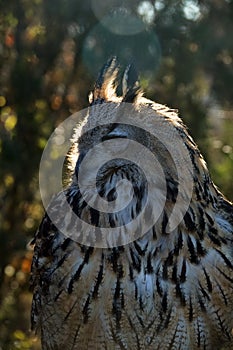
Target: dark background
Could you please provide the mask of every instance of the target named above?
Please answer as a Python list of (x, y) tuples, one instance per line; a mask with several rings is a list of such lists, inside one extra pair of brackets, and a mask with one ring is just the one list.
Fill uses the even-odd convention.
[(206, 159), (214, 181), (229, 199), (233, 200), (233, 183), (232, 179), (233, 163), (232, 141), (233, 121), (232, 103), (233, 61), (233, 2), (229, 0), (191, 0), (121, 1), (111, 0), (107, 1), (49, 0), (0, 0), (0, 207), (0, 236), (1, 286), (0, 293), (0, 350), (25, 349), (39, 349), (38, 343), (29, 333), (31, 295), (28, 291), (28, 282), (32, 252), (27, 245), (37, 228), (43, 214), (38, 182), (38, 171), (41, 154), (48, 138), (55, 127), (72, 113), (88, 106), (88, 93), (93, 86), (98, 70), (109, 56), (116, 54), (122, 66), (132, 61), (140, 73), (141, 83), (145, 91), (145, 96), (172, 107), (177, 108)]

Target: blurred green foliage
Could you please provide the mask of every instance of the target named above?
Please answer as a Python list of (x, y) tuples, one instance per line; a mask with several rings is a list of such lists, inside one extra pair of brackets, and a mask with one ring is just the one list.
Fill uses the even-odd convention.
[(229, 199), (233, 200), (233, 183), (232, 179), (233, 163), (233, 136), (232, 88), (233, 68), (232, 62), (233, 44), (231, 36), (233, 29), (233, 2), (229, 0), (193, 0), (119, 1), (39, 0), (30, 0), (6, 1), (0, 0), (0, 191), (0, 225), (1, 292), (0, 321), (0, 350), (25, 349), (40, 349), (37, 341), (29, 334), (31, 294), (27, 291), (32, 251), (26, 248), (42, 217), (43, 213), (38, 186), (38, 169), (41, 155), (46, 142), (54, 128), (70, 114), (87, 106), (87, 95), (93, 84), (98, 70), (110, 55), (116, 54), (123, 65), (133, 61), (140, 73), (141, 81), (147, 97), (175, 108), (179, 108), (180, 113), (206, 158), (213, 178), (222, 191)]

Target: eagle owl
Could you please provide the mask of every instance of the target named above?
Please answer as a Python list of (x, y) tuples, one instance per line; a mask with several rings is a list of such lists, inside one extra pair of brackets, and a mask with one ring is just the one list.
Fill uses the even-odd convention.
[[(117, 61), (113, 58), (105, 64), (99, 75), (90, 98), (90, 105), (80, 134), (76, 133), (71, 155), (77, 158), (68, 187), (53, 197), (34, 239), (34, 255), (32, 265), (31, 284), (33, 291), (32, 314), (32, 328), (40, 333), (43, 350), (73, 350), (164, 349), (233, 349), (233, 206), (214, 185), (201, 154), (175, 111), (144, 98), (135, 73), (131, 67), (127, 68), (122, 79), (122, 93), (116, 93), (119, 89), (117, 82), (119, 74)], [(124, 180), (130, 182), (133, 195), (126, 208), (115, 211), (99, 211), (91, 206), (81, 191), (78, 179), (80, 168), (89, 150), (105, 141), (118, 141), (119, 150), (126, 140), (141, 144), (155, 156), (162, 169), (153, 171), (150, 175), (152, 187), (146, 186), (146, 176), (138, 167), (136, 163), (120, 157), (117, 150), (115, 156), (99, 168), (96, 180), (96, 187), (101, 198), (109, 204), (125, 193), (116, 191), (118, 182)], [(138, 233), (143, 226), (137, 225), (137, 235), (114, 244), (98, 244), (97, 235), (91, 244), (84, 244), (89, 231), (63, 216), (64, 202), (68, 203), (73, 213), (96, 229), (106, 227), (110, 235), (115, 227), (126, 225), (138, 216), (146, 204), (146, 197), (154, 190), (151, 205), (163, 202), (162, 209), (156, 219), (142, 234)], [(174, 226), (169, 229), (168, 222), (179, 195), (185, 187), (182, 182), (192, 182), (190, 196), (186, 210)], [(142, 125), (150, 125), (148, 130), (121, 120), (124, 103), (130, 113), (139, 115)], [(68, 227), (82, 236), (82, 241), (64, 233)], [(162, 129), (169, 131), (163, 142), (156, 137)], [(180, 166), (172, 155), (172, 148), (180, 153)], [(142, 223), (149, 222), (151, 216), (148, 212)], [(53, 222), (50, 213), (57, 217), (57, 222)], [(189, 157), (190, 169), (184, 164)], [(191, 174), (191, 180), (186, 181), (186, 174)], [(149, 163), (145, 157), (140, 164)], [(184, 175), (181, 182), (177, 172)], [(91, 170), (83, 176), (88, 179)], [(88, 162), (91, 168), (96, 161)], [(97, 123), (104, 119), (105, 123)]]

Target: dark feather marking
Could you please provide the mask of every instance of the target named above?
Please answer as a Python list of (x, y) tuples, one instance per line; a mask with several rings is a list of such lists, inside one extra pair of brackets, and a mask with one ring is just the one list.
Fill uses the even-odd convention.
[(176, 298), (177, 296), (180, 300), (182, 306), (185, 306), (186, 304), (185, 296), (183, 292), (179, 283), (177, 283), (176, 286)]
[(200, 206), (198, 206), (199, 214), (198, 230), (197, 231), (200, 238), (202, 240), (204, 237), (203, 233), (205, 229), (204, 211), (203, 210)]
[(198, 284), (200, 289), (200, 290), (203, 296), (210, 301), (210, 296), (209, 295), (205, 290), (200, 282), (200, 280)]
[(164, 327), (165, 329), (168, 328), (170, 320), (171, 320), (172, 308), (170, 308), (167, 314), (167, 316), (164, 323)]
[(138, 283), (134, 282), (135, 292), (134, 294), (136, 301), (138, 297), (138, 289), (137, 284)]
[(205, 224), (204, 215), (204, 211), (201, 206), (198, 206), (198, 210), (200, 215), (199, 216), (199, 226), (202, 231), (205, 229)]
[(206, 308), (204, 303), (200, 296), (198, 294), (198, 301), (202, 311), (205, 312), (206, 312)]
[(155, 258), (159, 252), (160, 251), (160, 247), (156, 247), (153, 252), (153, 258)]
[(149, 252), (147, 259), (147, 263), (146, 270), (148, 274), (154, 273), (153, 272), (154, 270), (151, 262), (152, 262), (151, 256), (151, 252)]
[(232, 283), (233, 283), (233, 279), (225, 274), (221, 269), (216, 266), (215, 268), (222, 274), (225, 278), (226, 279)]
[(123, 265), (122, 264), (118, 264), (117, 269), (117, 274), (118, 278), (123, 278), (124, 272)]
[(83, 321), (85, 325), (88, 321), (89, 314), (88, 316), (90, 302), (91, 298), (89, 294), (84, 305), (82, 312), (83, 316)]
[(111, 228), (115, 228), (116, 226), (116, 222), (114, 218), (114, 214), (111, 213), (108, 215), (109, 219), (109, 223)]
[(118, 270), (118, 258), (119, 260), (120, 253), (118, 249), (114, 247), (111, 251), (111, 254), (109, 259), (112, 265), (114, 273), (115, 271), (115, 274)]
[(190, 237), (189, 235), (187, 238), (187, 242), (188, 248), (190, 255), (190, 259), (191, 263), (198, 264), (199, 262), (199, 261), (196, 250), (193, 243), (191, 238)]
[(144, 194), (145, 190), (145, 186), (143, 183), (140, 187), (137, 186), (133, 186), (134, 194), (137, 199), (138, 199), (137, 203), (139, 202), (140, 204), (140, 208), (142, 204), (142, 202), (141, 204)]
[(177, 284), (178, 283), (177, 270), (177, 264), (176, 261), (173, 267), (172, 276), (172, 281)]
[[(39, 226), (37, 234), (37, 238), (47, 237), (50, 234), (48, 233), (53, 231), (56, 232), (57, 230), (57, 229), (53, 223), (51, 221), (47, 214), (46, 213), (40, 225)], [(33, 245), (36, 242), (32, 242)]]
[(124, 294), (122, 291), (121, 296), (121, 308), (124, 309), (125, 305)]
[(215, 235), (218, 235), (218, 231), (215, 227), (209, 226), (208, 227), (209, 231)]
[(213, 288), (209, 275), (207, 273), (205, 268), (203, 266), (203, 269), (205, 276), (207, 284), (208, 291), (211, 293), (213, 289)]
[(71, 350), (73, 350), (75, 346), (77, 338), (78, 338), (79, 333), (81, 326), (82, 325), (78, 326), (74, 336), (74, 338), (72, 342), (72, 346)]
[(219, 322), (220, 327), (223, 333), (227, 335), (228, 339), (231, 340), (232, 338), (231, 336), (224, 325), (224, 321), (222, 320), (220, 315), (219, 314), (220, 308), (219, 310), (215, 310), (215, 314), (217, 315), (217, 318)]
[(130, 280), (133, 281), (134, 277), (133, 273), (133, 269), (131, 265), (129, 267), (129, 272)]
[(121, 286), (120, 285), (120, 280), (118, 277), (117, 279), (115, 288), (114, 299), (115, 300), (119, 299), (120, 295)]
[(221, 286), (218, 282), (219, 281), (215, 281), (223, 297), (225, 305), (229, 304), (228, 303), (227, 298), (224, 292), (224, 291)]
[(208, 232), (208, 236), (214, 244), (215, 244), (220, 247), (221, 246), (221, 242), (219, 238), (215, 237), (211, 232)]
[(180, 277), (180, 282), (183, 283), (186, 281), (186, 261), (187, 260), (183, 259), (182, 267)]
[(100, 266), (96, 281), (92, 294), (93, 299), (98, 297), (99, 288), (103, 279), (103, 273), (104, 269), (103, 260), (104, 258), (102, 253), (102, 257)]
[(188, 148), (190, 157), (192, 162), (192, 164), (194, 168), (196, 173), (199, 174), (200, 174), (200, 172), (199, 168), (196, 163), (194, 154), (195, 154), (194, 150), (191, 148), (185, 143), (185, 146)]
[(139, 322), (143, 329), (144, 327), (145, 329), (145, 325), (142, 318), (139, 314), (136, 314), (136, 316)]
[(199, 321), (197, 318), (197, 327), (198, 331), (197, 334), (197, 338), (198, 348), (200, 348), (201, 342), (201, 333)]
[(94, 248), (93, 247), (89, 247), (86, 252), (84, 258), (84, 262), (86, 265), (89, 261), (89, 259), (94, 250)]
[(221, 209), (222, 207), (225, 213), (226, 212), (228, 214), (229, 214), (232, 225), (233, 223), (233, 211), (232, 204), (225, 199), (224, 198), (220, 198)]
[(214, 227), (208, 225), (208, 229), (210, 233), (214, 235), (216, 239), (220, 239), (218, 240), (225, 244), (227, 243), (226, 239), (220, 236), (218, 236), (218, 230)]
[(157, 235), (156, 230), (154, 225), (152, 229), (153, 235), (153, 239), (156, 240), (157, 239)]
[(140, 294), (139, 301), (139, 305), (141, 310), (143, 311), (144, 307), (143, 300), (142, 301), (142, 297)]
[(99, 220), (100, 216), (99, 211), (90, 207), (89, 212), (90, 212), (91, 224), (95, 226), (95, 227), (99, 227)]
[(172, 251), (170, 251), (166, 260), (165, 261), (165, 262), (167, 266), (171, 266), (173, 263), (173, 258), (174, 252)]
[(197, 184), (199, 192), (201, 196), (202, 200), (205, 200), (205, 197), (204, 190), (201, 183), (199, 181), (198, 184)]
[(71, 294), (73, 290), (73, 285), (76, 280), (77, 282), (80, 277), (81, 273), (81, 272), (85, 264), (84, 260), (79, 266), (77, 270), (71, 279), (68, 286), (68, 293)]
[(144, 256), (147, 249), (148, 243), (145, 247), (145, 249), (141, 249), (140, 245), (136, 242), (138, 241), (136, 241), (135, 240), (134, 245), (136, 249), (139, 254), (139, 255)]
[(64, 285), (64, 281), (66, 280), (68, 273), (67, 275), (62, 277), (58, 283), (58, 288), (60, 288)]
[(193, 318), (193, 308), (191, 296), (190, 295), (189, 302), (189, 321), (192, 322)]
[(120, 330), (119, 326), (121, 325), (117, 325), (117, 329), (115, 330), (111, 324), (110, 327), (111, 332), (112, 336), (112, 340), (114, 341), (114, 343), (118, 345), (121, 350), (127, 350), (127, 348), (126, 348), (124, 343), (123, 343), (121, 338), (120, 335), (119, 330)]
[(178, 192), (178, 183), (176, 182), (172, 179), (166, 179), (167, 189), (166, 199), (173, 202), (174, 203), (175, 203), (177, 198)]
[(162, 296), (163, 295), (163, 291), (160, 284), (159, 278), (160, 277), (156, 276), (156, 288), (159, 295)]
[(162, 277), (165, 281), (166, 280), (168, 279), (168, 267), (166, 263), (163, 264)]
[(192, 207), (190, 205), (189, 210), (189, 211), (193, 218), (193, 222), (195, 223), (195, 220), (196, 216), (194, 211)]
[(193, 221), (189, 212), (186, 212), (185, 216), (184, 214), (184, 221), (186, 226), (189, 231), (194, 232), (192, 231), (196, 230), (196, 226), (194, 221)]
[(233, 266), (229, 259), (227, 258), (225, 254), (223, 254), (220, 250), (216, 249), (215, 249), (222, 258), (227, 266), (231, 268), (232, 270), (233, 268)]
[(56, 295), (54, 299), (55, 303), (56, 302), (61, 294), (62, 294), (63, 290), (62, 288)]
[(156, 327), (155, 329), (154, 324), (156, 320), (156, 318), (154, 318), (145, 326), (144, 324), (145, 328), (145, 333), (146, 333), (151, 330), (154, 330), (153, 335), (151, 337), (150, 342), (147, 342), (148, 346), (151, 342), (152, 343), (156, 330)]
[(136, 337), (137, 344), (137, 348), (135, 349), (140, 349), (140, 343), (137, 330), (136, 329), (134, 324), (128, 315), (127, 314), (127, 318), (129, 322), (129, 324), (131, 328), (134, 332)]
[(142, 204), (143, 195), (145, 191), (145, 189), (144, 184), (142, 187), (141, 185), (139, 189), (137, 186), (134, 186), (134, 192), (136, 199), (137, 197), (136, 208), (136, 214), (139, 214), (140, 213), (142, 209), (142, 206), (143, 202)]
[(164, 262), (163, 269), (163, 278), (166, 280), (168, 277), (168, 267), (172, 265), (173, 263), (173, 254), (174, 254), (172, 250), (171, 252), (169, 252), (168, 256)]
[(140, 261), (139, 257), (136, 257), (131, 247), (130, 248), (130, 254), (132, 261), (133, 266), (139, 273), (141, 269), (141, 259)]
[(168, 305), (168, 301), (167, 298), (168, 300), (167, 292), (165, 292), (162, 298), (162, 308), (165, 313), (167, 310)]
[(214, 225), (214, 221), (208, 213), (205, 213), (206, 217), (211, 225)]
[(207, 203), (209, 203), (209, 188), (210, 180), (208, 175), (206, 174), (205, 173), (205, 178), (203, 183), (204, 187), (204, 192), (206, 199)]
[(196, 242), (196, 247), (198, 256), (201, 256), (202, 257), (206, 255), (207, 253), (206, 249), (204, 248), (203, 247), (200, 241), (197, 239)]
[(111, 189), (107, 195), (107, 200), (111, 202), (112, 201), (116, 200), (116, 191), (114, 187), (113, 189)]
[(119, 278), (117, 278), (113, 300), (112, 311), (116, 318), (116, 327), (119, 328), (120, 326), (120, 322), (122, 314), (121, 307), (121, 301), (119, 304), (119, 301), (121, 293), (121, 284)]
[(164, 313), (163, 313), (161, 309), (158, 314), (159, 318), (159, 322), (157, 327), (156, 328), (156, 332), (159, 333), (163, 326)]
[(194, 183), (196, 186), (194, 186), (194, 188), (196, 195), (197, 201), (200, 201), (201, 199), (201, 197), (199, 191), (200, 185), (197, 177), (195, 176), (193, 177)]
[(140, 343), (138, 335), (138, 333), (135, 327), (134, 322), (133, 323), (131, 319), (127, 314), (127, 319), (129, 322), (130, 328), (134, 331), (136, 338), (137, 344), (137, 348), (135, 349), (140, 349)]
[(62, 244), (61, 245), (62, 250), (65, 251), (71, 242), (73, 242), (70, 238), (66, 238)]
[(69, 310), (69, 311), (66, 315), (64, 319), (64, 322), (68, 319), (74, 309), (74, 308), (76, 305), (78, 301), (77, 299), (76, 299), (72, 306)]
[(166, 235), (167, 234), (166, 229), (168, 222), (168, 217), (165, 211), (164, 213), (162, 223), (162, 231), (161, 231), (163, 235)]
[(72, 209), (77, 216), (80, 217), (83, 210), (87, 205), (86, 200), (85, 202), (82, 198), (82, 195), (80, 191), (77, 191), (73, 197), (67, 199), (67, 200), (69, 204), (71, 200), (73, 200), (72, 207)]
[(178, 242), (178, 248), (181, 249), (182, 249), (183, 245), (183, 240), (182, 233), (183, 232), (179, 231)]
[(227, 244), (227, 239), (223, 238), (224, 237), (219, 237), (221, 241), (223, 244)]
[(57, 263), (55, 268), (52, 270), (51, 274), (53, 274), (58, 268), (62, 266), (62, 265), (70, 254), (71, 253), (66, 253)]
[(178, 238), (176, 241), (174, 251), (174, 255), (177, 256), (179, 255), (179, 253), (183, 246), (183, 240), (182, 233), (183, 232), (179, 231)]
[[(201, 199), (201, 195), (200, 197), (199, 191), (197, 187), (198, 186), (194, 186), (195, 193), (196, 195), (197, 201), (200, 201)], [(195, 183), (195, 180), (194, 181)]]
[(90, 247), (86, 252), (82, 263), (79, 266), (77, 270), (73, 276), (72, 277), (68, 286), (68, 293), (71, 294), (73, 290), (73, 284), (78, 281), (81, 275), (82, 270), (85, 265), (86, 264), (88, 263), (90, 256), (92, 253), (94, 248), (92, 247)]
[(177, 325), (175, 329), (174, 333), (169, 344), (168, 345), (167, 349), (170, 350), (174, 349), (174, 344), (176, 344), (177, 340), (176, 342), (176, 337), (178, 325)]
[(102, 196), (104, 199), (106, 192), (106, 191), (104, 187), (105, 186), (100, 186), (102, 187), (98, 188), (98, 192), (101, 198)]

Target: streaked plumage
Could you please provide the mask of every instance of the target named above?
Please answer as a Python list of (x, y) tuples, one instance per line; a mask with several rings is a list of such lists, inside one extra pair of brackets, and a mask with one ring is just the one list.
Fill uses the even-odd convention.
[[(101, 72), (91, 97), (91, 106), (103, 105), (103, 111), (107, 112), (106, 103), (113, 101), (116, 105), (126, 101), (132, 103), (132, 108), (143, 111), (144, 107), (153, 109), (157, 115), (163, 116), (165, 122), (171, 124), (183, 140), (192, 160), (194, 188), (189, 208), (180, 224), (173, 232), (166, 232), (165, 227), (172, 207), (176, 201), (178, 185), (172, 161), (161, 144), (151, 145), (162, 164), (166, 178), (167, 190), (166, 204), (163, 212), (156, 224), (141, 238), (124, 246), (112, 248), (95, 248), (82, 245), (63, 235), (54, 225), (46, 213), (34, 240), (35, 246), (31, 281), (33, 290), (32, 319), (32, 329), (41, 330), (42, 350), (143, 349), (159, 350), (172, 349), (233, 349), (233, 206), (218, 190), (211, 181), (206, 165), (198, 149), (175, 111), (143, 98), (136, 77), (130, 68), (125, 71), (122, 97), (116, 97), (114, 86), (118, 71), (115, 58), (106, 64)], [(92, 133), (85, 134), (75, 141), (78, 143), (79, 159), (70, 186), (65, 190), (67, 199), (74, 211), (82, 218), (86, 218), (97, 227), (104, 224), (110, 227), (117, 221), (126, 220), (123, 212), (120, 218), (111, 214), (99, 213), (86, 205), (79, 191), (76, 177), (78, 173), (80, 161), (93, 144), (123, 133), (148, 145), (151, 141), (137, 129), (111, 124)], [(133, 182), (138, 204), (144, 202), (144, 179), (138, 173), (135, 180), (136, 167), (131, 164), (121, 164), (116, 161), (100, 173), (99, 187), (103, 197), (109, 200), (113, 199), (117, 180), (127, 178)], [(57, 194), (51, 203), (53, 210), (61, 214), (63, 203), (60, 194)], [(141, 206), (132, 201), (132, 209), (128, 214), (127, 220), (138, 214)], [(91, 113), (87, 122), (99, 116)], [(161, 127), (155, 117), (154, 128)], [(65, 221), (64, 225), (72, 224)]]

